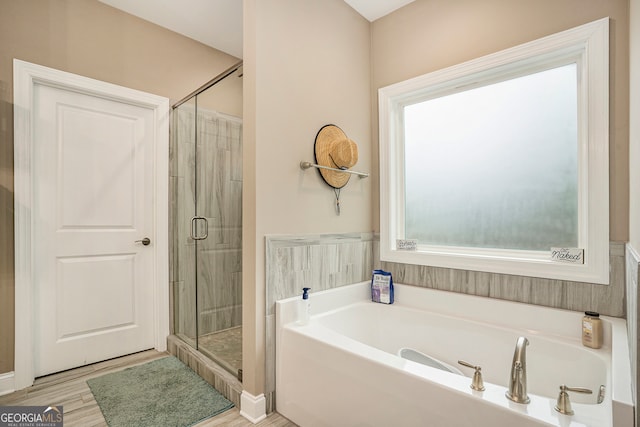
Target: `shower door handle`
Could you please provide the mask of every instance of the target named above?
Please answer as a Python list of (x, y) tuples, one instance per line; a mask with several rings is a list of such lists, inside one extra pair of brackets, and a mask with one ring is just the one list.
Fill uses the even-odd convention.
[[(203, 240), (207, 238), (208, 236), (208, 222), (206, 218), (199, 216), (194, 216), (191, 220), (191, 235), (190, 237), (194, 240)], [(198, 221), (203, 221), (204, 223), (204, 234), (199, 236), (197, 234), (197, 225)]]

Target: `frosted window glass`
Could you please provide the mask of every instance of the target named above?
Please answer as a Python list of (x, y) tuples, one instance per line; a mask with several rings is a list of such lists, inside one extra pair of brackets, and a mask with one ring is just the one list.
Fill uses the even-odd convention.
[(419, 244), (545, 251), (554, 246), (578, 247), (577, 68), (575, 63), (541, 72), (409, 105), (404, 107), (405, 163), (405, 238), (418, 240)]

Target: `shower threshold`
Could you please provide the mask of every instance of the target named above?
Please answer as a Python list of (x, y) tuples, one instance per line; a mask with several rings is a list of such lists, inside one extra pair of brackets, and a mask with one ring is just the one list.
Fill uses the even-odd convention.
[[(197, 350), (205, 356), (236, 377), (240, 381), (242, 381), (242, 325), (224, 330), (200, 336), (198, 340)], [(179, 338), (193, 348), (196, 349), (196, 339), (182, 334), (176, 334)]]

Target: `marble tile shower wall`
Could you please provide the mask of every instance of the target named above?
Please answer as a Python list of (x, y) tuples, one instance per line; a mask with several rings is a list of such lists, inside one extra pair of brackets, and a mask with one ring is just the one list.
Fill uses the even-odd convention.
[[(196, 335), (196, 278), (198, 285), (197, 299), (199, 330), (201, 335), (240, 325), (242, 314), (242, 266), (241, 262), (242, 220), (242, 125), (240, 120), (200, 109), (196, 121), (193, 109), (190, 105), (184, 105), (174, 110), (170, 156), (171, 172), (171, 234), (172, 238), (171, 265), (174, 314), (174, 332), (192, 338)], [(208, 220), (208, 238), (197, 243), (190, 237), (191, 219), (196, 213)]]
[(610, 286), (470, 271), (385, 262), (379, 260), (379, 237), (370, 233), (348, 233), (314, 236), (269, 236), (266, 240), (266, 382), (267, 411), (275, 410), (275, 301), (301, 294), (302, 287), (312, 287), (312, 292), (341, 286), (370, 279), (372, 268), (382, 268), (393, 273), (394, 282), (443, 290), (579, 311), (596, 310), (604, 314), (617, 317), (625, 317), (625, 244), (616, 242), (610, 242)]

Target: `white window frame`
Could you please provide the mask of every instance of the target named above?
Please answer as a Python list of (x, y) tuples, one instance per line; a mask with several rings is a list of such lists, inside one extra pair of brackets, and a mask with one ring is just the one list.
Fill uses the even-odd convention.
[[(603, 284), (609, 284), (609, 18), (599, 20), (502, 51), (379, 89), (380, 173), (380, 259), (384, 261), (574, 281)], [(578, 66), (578, 204), (579, 208), (578, 247), (584, 249), (584, 264), (576, 264), (551, 261), (550, 252), (421, 245), (415, 250), (396, 249), (397, 239), (412, 239), (404, 234), (404, 185), (403, 124), (402, 113), (405, 106), (427, 97), (434, 97), (453, 92), (453, 88), (474, 87), (501, 80), (506, 76), (520, 76), (539, 69), (540, 65), (559, 66), (574, 61)]]

